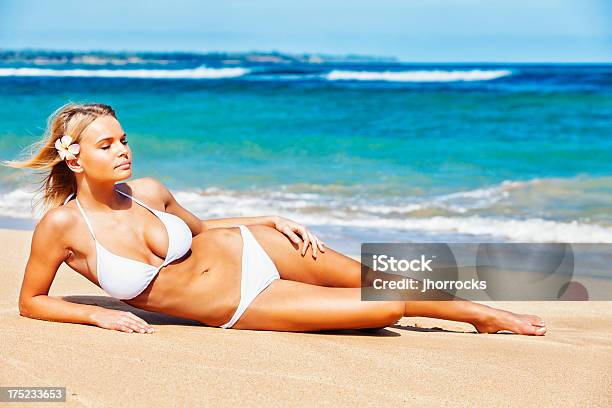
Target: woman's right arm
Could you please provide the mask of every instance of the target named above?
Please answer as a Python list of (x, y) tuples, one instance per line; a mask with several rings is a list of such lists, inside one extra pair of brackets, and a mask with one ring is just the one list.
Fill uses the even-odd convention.
[(44, 320), (95, 325), (100, 327), (128, 332), (152, 329), (146, 322), (130, 312), (112, 310), (93, 305), (77, 304), (47, 295), (59, 267), (70, 254), (66, 238), (72, 221), (68, 213), (54, 209), (47, 212), (37, 224), (33, 233), (30, 254), (26, 267), (19, 297), (19, 305), (20, 315), (31, 318)]

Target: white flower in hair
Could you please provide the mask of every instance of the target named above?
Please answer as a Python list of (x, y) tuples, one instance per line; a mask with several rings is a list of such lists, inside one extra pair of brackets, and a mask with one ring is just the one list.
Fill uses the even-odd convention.
[(72, 137), (68, 135), (63, 135), (62, 137), (57, 139), (55, 143), (55, 147), (57, 150), (62, 160), (66, 159), (71, 160), (76, 158), (75, 155), (79, 153), (80, 149), (80, 145), (76, 143), (72, 144)]

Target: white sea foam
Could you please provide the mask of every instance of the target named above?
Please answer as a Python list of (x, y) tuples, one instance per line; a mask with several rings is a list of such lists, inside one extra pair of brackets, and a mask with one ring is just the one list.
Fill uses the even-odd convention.
[(328, 80), (349, 80), (372, 81), (414, 82), (443, 82), (466, 81), (483, 81), (495, 79), (513, 74), (511, 70), (483, 70), (475, 69), (473, 70), (438, 70), (384, 71), (357, 71), (333, 70), (324, 76)]
[[(420, 230), (418, 231), (453, 233), (494, 236), (520, 242), (583, 242), (590, 243), (605, 242), (612, 243), (612, 228), (575, 221), (565, 222), (536, 218), (518, 219), (494, 217), (468, 216), (437, 216), (425, 218), (410, 217), (396, 218), (388, 218), (366, 214), (357, 207), (348, 212), (340, 207), (319, 209), (315, 211), (307, 211), (325, 202), (314, 203), (308, 200), (270, 200), (258, 195), (248, 195), (219, 191), (215, 194), (202, 196), (198, 193), (182, 191), (175, 194), (176, 198), (184, 206), (191, 209), (203, 218), (211, 218), (231, 216), (251, 216), (255, 214), (278, 213), (311, 225), (332, 225), (348, 227), (374, 228), (379, 230), (390, 229)], [(367, 209), (372, 210), (373, 205)]]
[(468, 234), (477, 236), (484, 235), (503, 238), (518, 242), (552, 242), (585, 243), (612, 243), (612, 229), (596, 225), (581, 223), (577, 221), (563, 222), (533, 218), (521, 220), (517, 219), (505, 219), (494, 217), (481, 217), (477, 216), (463, 217), (447, 217), (437, 216), (428, 218), (407, 218), (399, 220), (363, 219), (349, 221), (334, 219), (326, 220), (329, 225), (355, 226), (382, 229), (388, 228), (393, 229), (420, 230), (420, 231)]
[[(355, 211), (364, 211), (372, 214), (395, 215), (410, 215), (412, 212), (429, 209), (439, 209), (459, 214), (461, 214), (471, 211), (490, 208), (510, 196), (512, 190), (516, 190), (540, 183), (539, 178), (525, 181), (503, 181), (497, 185), (435, 196), (417, 197), (409, 197), (403, 199), (404, 203), (399, 205), (383, 204), (366, 202), (350, 205), (348, 208)], [(414, 202), (405, 202), (411, 200)]]
[[(65, 69), (43, 68), (0, 68), (0, 77), (91, 77), (114, 78), (184, 79), (209, 79), (239, 77), (251, 73), (250, 69), (241, 67), (211, 68), (202, 66), (191, 69)], [(485, 70), (475, 69), (473, 70), (425, 70), (393, 71), (359, 71), (333, 70), (321, 77), (331, 81), (340, 80), (382, 81), (403, 82), (443, 82), (466, 81), (484, 81), (512, 75), (512, 70)], [(294, 75), (298, 78), (312, 77), (312, 75), (301, 75)]]
[(37, 208), (32, 208), (32, 201), (35, 197), (32, 193), (20, 188), (19, 188), (0, 195), (0, 215), (9, 217), (20, 218), (40, 218), (42, 212)]
[[(202, 190), (181, 190), (172, 192), (179, 203), (202, 219), (247, 216), (267, 214), (279, 214), (309, 225), (320, 225), (374, 229), (380, 231), (390, 230), (421, 231), (428, 233), (474, 235), (476, 241), (479, 236), (495, 237), (516, 242), (537, 242), (612, 243), (612, 227), (574, 220), (554, 220), (533, 216), (510, 215), (506, 216), (482, 215), (479, 208), (486, 208), (505, 198), (510, 191), (547, 183), (548, 179), (535, 179), (524, 181), (505, 181), (497, 185), (428, 198), (424, 200), (397, 205), (382, 203), (373, 203), (368, 200), (350, 196), (341, 197), (324, 193), (277, 191), (236, 191), (213, 187)], [(17, 189), (0, 195), (0, 215), (22, 218), (38, 218), (42, 215), (38, 209), (31, 211), (32, 193)], [(409, 214), (414, 211), (430, 208), (443, 208), (449, 211), (448, 215), (427, 217)], [(476, 214), (462, 215), (467, 208), (476, 210)]]
[(93, 77), (116, 78), (138, 78), (161, 79), (210, 79), (236, 77), (242, 76), (249, 73), (249, 69), (237, 67), (231, 68), (209, 68), (203, 66), (191, 69), (178, 69), (174, 70), (162, 69), (59, 69), (37, 68), (0, 68), (0, 76), (5, 77), (14, 76), (25, 77)]

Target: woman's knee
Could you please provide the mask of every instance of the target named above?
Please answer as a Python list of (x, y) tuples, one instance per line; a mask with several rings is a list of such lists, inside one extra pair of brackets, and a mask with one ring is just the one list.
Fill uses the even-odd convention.
[(403, 308), (400, 302), (394, 302), (390, 301), (380, 305), (368, 313), (366, 312), (362, 317), (362, 324), (361, 328), (383, 328), (394, 324), (403, 317)]
[(389, 322), (386, 324), (394, 324), (404, 316), (404, 302), (398, 301), (394, 301), (389, 303), (386, 307), (387, 307), (386, 321)]

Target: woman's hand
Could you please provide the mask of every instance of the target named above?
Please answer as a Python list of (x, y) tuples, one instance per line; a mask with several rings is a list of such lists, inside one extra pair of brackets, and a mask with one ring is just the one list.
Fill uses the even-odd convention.
[(300, 239), (296, 233), (299, 234), (301, 238), (304, 242), (301, 255), (304, 256), (307, 251), (308, 246), (312, 244), (312, 254), (313, 258), (317, 258), (317, 249), (325, 253), (324, 243), (304, 226), (286, 218), (278, 216), (274, 216), (273, 220), (275, 228), (289, 237), (294, 242), (299, 245)]
[(107, 329), (121, 331), (130, 333), (134, 332), (145, 333), (153, 333), (154, 331), (152, 327), (147, 322), (130, 312), (107, 309), (94, 312), (90, 315), (93, 324), (99, 327)]

